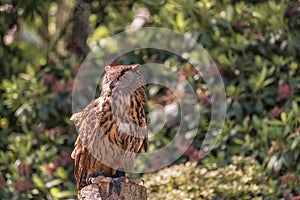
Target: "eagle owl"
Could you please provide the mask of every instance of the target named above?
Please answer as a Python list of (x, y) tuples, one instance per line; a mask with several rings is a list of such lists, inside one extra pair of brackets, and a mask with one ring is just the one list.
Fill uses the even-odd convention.
[(139, 64), (130, 65), (106, 66), (104, 75), (101, 86), (101, 96), (88, 104), (81, 112), (74, 114), (70, 119), (74, 121), (79, 133), (75, 145), (74, 149), (71, 155), (75, 162), (74, 175), (76, 179), (79, 198), (80, 196), (80, 190), (88, 184), (89, 178), (100, 174), (107, 177), (117, 177), (126, 174), (121, 171), (132, 172), (135, 158), (142, 149), (147, 150), (147, 121), (144, 108), (145, 102), (145, 90), (146, 84), (144, 78), (138, 70)]

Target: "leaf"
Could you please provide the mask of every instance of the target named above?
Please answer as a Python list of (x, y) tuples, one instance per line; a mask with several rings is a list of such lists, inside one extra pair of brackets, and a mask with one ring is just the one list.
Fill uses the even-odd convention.
[(44, 182), (38, 175), (34, 174), (32, 178), (33, 183), (39, 188), (40, 188), (44, 189), (46, 185), (45, 184)]
[(233, 140), (236, 144), (241, 145), (245, 144), (244, 143), (244, 140), (240, 139), (236, 137), (234, 138), (233, 139)]
[(274, 162), (274, 170), (276, 171), (280, 171), (282, 167), (284, 159), (283, 158), (282, 156), (280, 159)]
[(50, 192), (52, 196), (57, 197), (57, 196), (60, 191), (58, 188), (54, 187), (52, 187), (51, 189), (50, 187)]
[(274, 119), (270, 120), (266, 121), (266, 122), (268, 125), (277, 126), (284, 126), (285, 124), (281, 121), (277, 119)]
[(286, 112), (282, 112), (280, 116), (281, 116), (281, 119), (283, 123), (286, 123), (287, 119), (287, 115)]
[(251, 136), (248, 134), (246, 134), (245, 137), (245, 142), (246, 144), (250, 144), (251, 142)]
[(237, 120), (241, 121), (243, 118), (244, 114), (243, 109), (239, 102), (237, 102), (237, 101), (233, 103), (233, 108), (235, 112), (235, 114), (237, 118)]
[(39, 116), (44, 120), (48, 119), (49, 115), (49, 111), (47, 107), (43, 104), (40, 109), (39, 112)]
[(184, 23), (184, 16), (183, 12), (178, 12), (176, 16), (176, 22), (178, 27), (181, 28), (183, 27)]
[(293, 141), (291, 146), (291, 150), (295, 150), (295, 149), (298, 145), (299, 143), (300, 145), (300, 137), (296, 137), (298, 138), (294, 139), (294, 141)]
[(256, 55), (255, 58), (255, 63), (257, 66), (261, 66), (262, 64), (262, 57), (258, 55)]
[(261, 112), (263, 109), (263, 104), (261, 100), (258, 100), (255, 105), (255, 109), (257, 112)]
[(12, 86), (12, 82), (10, 80), (6, 79), (2, 80), (2, 85), (1, 86), (3, 87), (0, 87), (7, 90), (10, 89)]
[(277, 160), (277, 155), (273, 155), (269, 161), (267, 167), (268, 169), (272, 169), (274, 165)]
[(58, 167), (55, 174), (56, 176), (62, 179), (67, 179), (68, 177), (66, 170), (62, 167)]
[(31, 77), (35, 77), (35, 72), (33, 68), (29, 65), (27, 65), (26, 68), (26, 73), (30, 75)]
[(234, 9), (233, 9), (232, 5), (228, 4), (230, 5), (227, 5), (226, 10), (226, 20), (229, 22), (231, 22), (233, 18), (234, 13)]
[(266, 77), (267, 73), (267, 68), (265, 66), (261, 69), (263, 70), (260, 72), (259, 82), (258, 80), (260, 86), (261, 86)]
[(287, 117), (287, 122), (293, 122), (293, 121), (295, 118), (294, 111), (295, 113), (294, 109), (291, 113), (290, 111)]
[(64, 198), (65, 200), (66, 197), (70, 197), (78, 195), (77, 194), (77, 192), (75, 191), (62, 191), (58, 193), (57, 194), (57, 198)]
[(267, 86), (268, 85), (269, 85), (275, 81), (275, 79), (274, 78), (270, 78), (266, 80), (263, 82), (263, 87)]
[(50, 180), (47, 184), (46, 182), (46, 187), (49, 188), (59, 185), (59, 184), (63, 183), (63, 180), (61, 179), (55, 179), (51, 181)]
[(292, 104), (292, 110), (296, 113), (298, 113), (299, 112), (298, 107), (298, 105), (296, 101), (293, 101)]

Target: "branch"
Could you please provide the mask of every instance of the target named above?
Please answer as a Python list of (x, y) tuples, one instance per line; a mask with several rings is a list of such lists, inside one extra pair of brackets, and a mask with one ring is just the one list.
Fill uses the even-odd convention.
[(136, 30), (142, 28), (147, 23), (151, 22), (151, 16), (149, 10), (146, 8), (139, 8), (136, 12), (134, 18), (134, 20), (132, 22), (130, 26), (130, 30)]

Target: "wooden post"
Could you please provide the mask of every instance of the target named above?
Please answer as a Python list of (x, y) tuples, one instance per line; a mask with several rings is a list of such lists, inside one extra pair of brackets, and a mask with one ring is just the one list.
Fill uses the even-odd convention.
[(146, 200), (147, 198), (146, 188), (144, 186), (133, 183), (131, 183), (121, 182), (121, 190), (119, 196), (117, 193), (114, 185), (110, 184), (111, 183), (101, 182), (103, 183), (93, 184), (89, 185), (81, 189), (81, 200)]

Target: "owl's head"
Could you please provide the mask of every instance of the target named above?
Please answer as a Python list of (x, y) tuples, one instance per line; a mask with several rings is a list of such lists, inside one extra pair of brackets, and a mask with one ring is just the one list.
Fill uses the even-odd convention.
[(106, 66), (105, 69), (106, 74), (105, 75), (102, 82), (102, 90), (108, 90), (106, 89), (112, 90), (116, 87), (120, 88), (131, 88), (134, 86), (139, 86), (144, 85), (144, 81), (145, 82), (143, 77), (138, 70), (138, 69), (140, 65), (138, 64), (134, 64), (132, 65), (126, 65), (110, 66)]

